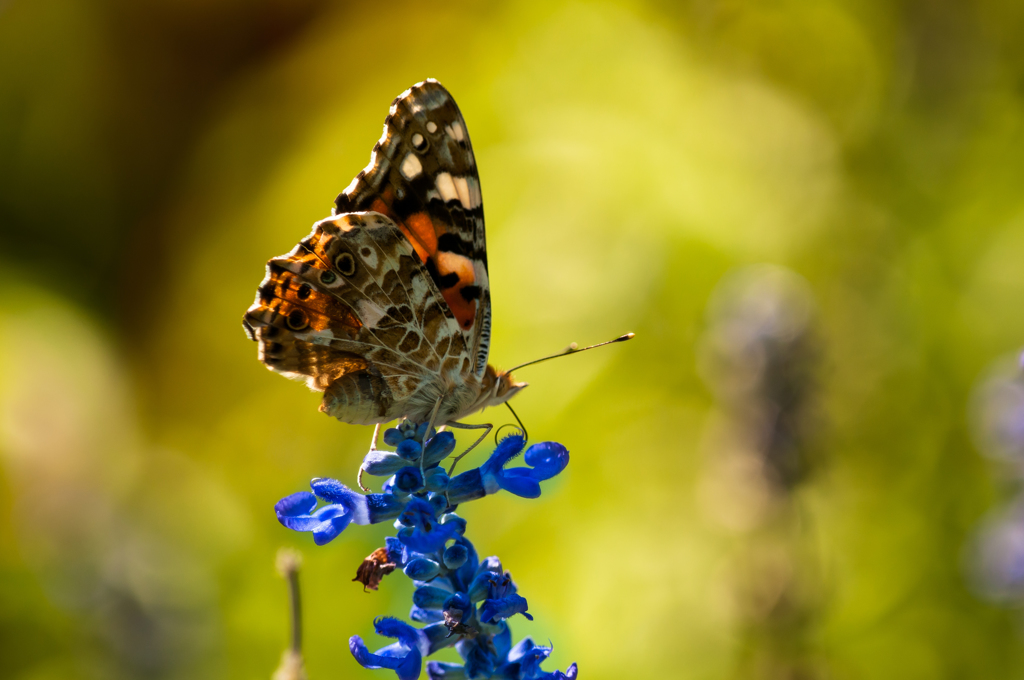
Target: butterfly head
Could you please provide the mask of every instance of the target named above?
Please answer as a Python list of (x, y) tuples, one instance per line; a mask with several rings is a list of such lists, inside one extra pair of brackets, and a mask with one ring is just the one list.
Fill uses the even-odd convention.
[(517, 381), (510, 371), (500, 371), (488, 364), (483, 380), (484, 384), (484, 394), (488, 395), (486, 406), (495, 406), (506, 402), (529, 384)]

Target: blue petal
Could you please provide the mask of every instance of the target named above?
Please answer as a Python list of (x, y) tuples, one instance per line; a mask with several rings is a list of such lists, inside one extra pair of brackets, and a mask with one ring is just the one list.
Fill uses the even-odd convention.
[(282, 499), (275, 504), (274, 509), (279, 519), (283, 517), (294, 517), (307, 514), (317, 505), (317, 500), (314, 494), (307, 492), (296, 492)]
[(304, 515), (293, 517), (283, 517), (279, 515), (278, 518), (281, 524), (290, 529), (297, 531), (314, 531), (317, 526), (330, 519), (347, 514), (345, 508), (339, 505), (326, 505), (310, 515)]
[(375, 620), (375, 629), (378, 634), (386, 637), (397, 638), (398, 642), (391, 644), (375, 653), (370, 653), (359, 636), (350, 637), (350, 650), (357, 662), (369, 669), (385, 668), (395, 670), (400, 680), (415, 680), (420, 674), (423, 653), (429, 650), (429, 641), (425, 634), (406, 623), (389, 617)]
[(397, 564), (404, 565), (410, 558), (406, 553), (405, 549), (401, 542), (395, 537), (385, 537), (385, 544), (388, 554), (388, 559)]
[(494, 451), (487, 461), (481, 466), (481, 470), (484, 475), (492, 474), (496, 474), (513, 458), (520, 452), (525, 444), (525, 439), (519, 435), (509, 435), (501, 439)]
[(540, 481), (549, 479), (560, 473), (569, 463), (569, 452), (564, 446), (556, 442), (541, 442), (530, 447), (524, 455), (524, 461), (533, 468), (532, 477)]
[(515, 495), (525, 498), (538, 498), (541, 494), (541, 488), (539, 482), (534, 479), (527, 477), (507, 477), (504, 475), (498, 475), (498, 483), (501, 488)]
[(532, 620), (532, 616), (527, 613), (528, 605), (527, 600), (519, 595), (514, 594), (507, 597), (496, 599), (488, 599), (483, 602), (479, 612), (480, 620), (485, 623), (496, 623), (501, 620), (506, 619), (518, 613), (524, 615), (527, 619)]
[(444, 648), (451, 646), (457, 642), (459, 638), (449, 636), (448, 628), (442, 623), (434, 623), (424, 627), (420, 632), (427, 637), (428, 646), (427, 657)]
[(457, 644), (457, 648), (460, 654), (465, 661), (465, 674), (471, 678), (490, 678), (493, 674), (495, 668), (500, 662), (492, 649), (481, 644), (481, 639), (478, 637), (471, 640), (464, 639)]
[(578, 672), (577, 665), (574, 661), (569, 667), (565, 673), (558, 671), (554, 671), (550, 676), (550, 680), (576, 680)]
[(349, 644), (351, 653), (358, 663), (368, 669), (390, 669), (395, 671), (400, 680), (415, 680), (419, 677), (422, 658), (418, 651), (410, 650), (400, 643), (396, 643), (380, 650), (376, 654), (369, 652), (365, 644), (359, 636), (352, 636)]
[(452, 663), (431, 661), (427, 665), (428, 677), (432, 680), (467, 680), (468, 676), (465, 673), (464, 666)]
[(409, 548), (417, 552), (428, 554), (433, 553), (443, 548), (446, 542), (457, 536), (457, 527), (452, 525), (433, 524), (430, 531), (415, 530), (402, 540)]
[[(514, 646), (510, 651), (507, 657), (509, 662), (519, 662), (534, 651), (534, 649), (538, 647), (531, 637), (526, 637)], [(541, 650), (546, 649), (550, 655), (550, 648), (546, 648), (540, 647)], [(544, 654), (544, 659), (548, 656)]]
[(510, 652), (511, 646), (511, 633), (507, 623), (502, 620), (498, 625), (501, 627), (501, 631), (493, 636), (492, 641), (498, 658), (506, 658)]
[(419, 645), (425, 643), (421, 631), (406, 623), (394, 617), (380, 617), (374, 621), (374, 626), (377, 634), (386, 637), (396, 638), (411, 649), (418, 649)]
[[(347, 513), (332, 517), (322, 522), (313, 528), (314, 541), (316, 545), (324, 545), (328, 543), (338, 536), (348, 526), (351, 521), (351, 514)], [(327, 506), (330, 507), (341, 507), (339, 506)]]

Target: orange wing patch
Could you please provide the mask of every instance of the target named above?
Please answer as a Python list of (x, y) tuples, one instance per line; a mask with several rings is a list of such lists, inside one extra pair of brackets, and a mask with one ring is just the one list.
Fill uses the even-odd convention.
[(426, 261), (428, 255), (433, 255), (437, 250), (437, 244), (438, 234), (435, 230), (435, 225), (425, 212), (418, 212), (411, 215), (406, 219), (404, 231), (416, 250), (422, 262)]
[(459, 278), (456, 284), (441, 291), (444, 298), (462, 329), (468, 329), (472, 327), (476, 317), (477, 302), (475, 298), (464, 295), (464, 290), (471, 287), (476, 287), (475, 272), (472, 261), (467, 257), (451, 252), (439, 251), (435, 255), (438, 271), (443, 279), (453, 274)]

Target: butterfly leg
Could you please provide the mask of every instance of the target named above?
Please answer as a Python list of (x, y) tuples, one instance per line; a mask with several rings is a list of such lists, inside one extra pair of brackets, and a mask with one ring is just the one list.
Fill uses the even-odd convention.
[[(430, 416), (423, 438), (423, 445), (425, 446), (430, 436), (431, 429), (433, 428), (439, 409), (444, 398), (443, 394), (437, 401)], [(423, 467), (424, 458), (421, 454), (420, 463), (420, 473), (425, 477), (425, 471)]]
[[(370, 451), (377, 451), (377, 445), (381, 424), (379, 423), (375, 425), (374, 433), (371, 440)], [(357, 484), (362, 491), (369, 493), (371, 490), (362, 484), (363, 469), (361, 465), (357, 474)]]
[(476, 441), (463, 452), (454, 459), (447, 474), (450, 478), (457, 463), (481, 443), (493, 428), (493, 424), (484, 424), (470, 425), (454, 422), (449, 422), (448, 426), (459, 429), (483, 429), (485, 430)]

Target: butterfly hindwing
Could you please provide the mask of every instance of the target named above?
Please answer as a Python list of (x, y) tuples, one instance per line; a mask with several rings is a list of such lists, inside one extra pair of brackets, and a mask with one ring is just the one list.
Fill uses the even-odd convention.
[(479, 178), (465, 121), (449, 92), (433, 79), (417, 84), (394, 100), (385, 122), (383, 135), (374, 148), (369, 164), (336, 199), (335, 214), (363, 211), (379, 212), (394, 221), (424, 266), (457, 323), (471, 357), (470, 373), (479, 379), (486, 368), (490, 333), (490, 302), (483, 209)]
[(271, 369), (290, 377), (305, 380), (312, 388), (326, 392), (321, 410), (349, 422), (380, 422), (407, 414), (432, 374), (459, 372), (469, 359), (458, 324), (406, 238), (391, 220), (377, 213), (355, 213), (322, 220), (289, 254), (268, 261), (266, 277), (243, 321), (248, 333), (260, 343), (260, 359)]

